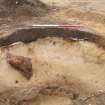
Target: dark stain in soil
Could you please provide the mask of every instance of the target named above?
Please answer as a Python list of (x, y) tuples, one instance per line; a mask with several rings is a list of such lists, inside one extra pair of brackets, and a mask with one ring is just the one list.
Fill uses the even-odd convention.
[(27, 43), (38, 40), (39, 39), (49, 37), (54, 37), (63, 38), (64, 40), (71, 41), (87, 41), (93, 43), (95, 43), (97, 46), (102, 48), (105, 49), (105, 37), (102, 36), (95, 33), (91, 33), (91, 32), (84, 31), (77, 29), (60, 28), (59, 28), (32, 28), (28, 29), (21, 29), (16, 31), (9, 35), (5, 37), (0, 38), (0, 47), (3, 46), (7, 46), (16, 42), (22, 41), (21, 42)]

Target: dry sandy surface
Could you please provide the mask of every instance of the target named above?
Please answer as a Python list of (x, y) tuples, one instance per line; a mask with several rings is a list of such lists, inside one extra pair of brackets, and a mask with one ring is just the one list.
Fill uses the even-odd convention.
[[(52, 38), (51, 37), (40, 39), (27, 44), (20, 42), (16, 44), (9, 46), (0, 48), (0, 68), (1, 66), (0, 73), (0, 105), (105, 105), (105, 48), (102, 48), (95, 43), (92, 43), (88, 41), (78, 40), (80, 41), (68, 41), (61, 38), (55, 37)], [(38, 23), (42, 24), (46, 23), (53, 24), (57, 23), (62, 24), (66, 23), (73, 24), (79, 24), (84, 26), (99, 34), (98, 35), (103, 37), (102, 44), (105, 47), (105, 42), (104, 38), (105, 28), (104, 24), (105, 22), (105, 0), (63, 0), (40, 0), (41, 2), (33, 0), (1, 0), (0, 3), (1, 7), (0, 8), (0, 31), (1, 37), (11, 35), (8, 33), (11, 33), (18, 29), (26, 28)], [(7, 58), (8, 53), (18, 56), (22, 56), (30, 58), (32, 62), (32, 70), (33, 76), (29, 79), (25, 78), (20, 72), (15, 69), (8, 63)]]

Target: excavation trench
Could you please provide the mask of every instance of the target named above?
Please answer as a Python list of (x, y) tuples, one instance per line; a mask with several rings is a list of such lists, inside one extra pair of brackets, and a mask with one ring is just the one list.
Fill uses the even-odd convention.
[[(12, 33), (0, 38), (0, 47), (4, 47), (8, 48), (8, 46), (17, 42), (29, 43), (37, 41), (39, 39), (47, 38), (48, 37), (52, 38), (53, 37), (61, 38), (66, 41), (74, 41), (72, 42), (79, 41), (86, 41), (92, 43), (93, 43), (98, 47), (100, 47), (105, 50), (105, 38), (101, 35), (97, 34), (97, 32), (89, 31), (84, 30), (79, 28), (73, 28), (55, 27), (42, 27), (38, 28), (34, 27), (32, 28), (28, 28), (18, 29), (13, 32)], [(11, 102), (14, 105), (18, 105), (19, 102), (24, 102), (24, 100), (28, 101), (34, 98), (39, 94), (44, 94), (44, 95), (48, 94), (52, 95), (52, 94), (61, 96), (65, 96), (69, 97), (74, 100), (77, 99), (82, 92), (80, 92), (80, 90), (84, 91), (83, 95), (86, 91), (87, 94), (89, 90), (83, 87), (83, 89), (82, 90), (82, 85), (86, 86), (89, 83), (83, 83), (80, 81), (74, 81), (74, 78), (73, 81), (71, 77), (70, 76), (70, 81), (67, 83), (59, 78), (59, 81), (49, 81), (49, 84), (43, 83), (43, 85), (35, 85), (31, 87), (26, 87), (24, 91), (24, 87), (22, 88), (13, 88), (13, 90), (10, 90), (6, 92), (3, 92), (0, 96), (0, 98), (4, 100), (6, 99), (10, 100), (10, 103), (8, 104), (6, 105), (12, 105)], [(2, 105), (5, 105), (5, 101), (4, 104)], [(72, 71), (71, 69), (70, 73)], [(30, 81), (32, 80), (27, 80)], [(28, 91), (29, 90), (31, 91)]]

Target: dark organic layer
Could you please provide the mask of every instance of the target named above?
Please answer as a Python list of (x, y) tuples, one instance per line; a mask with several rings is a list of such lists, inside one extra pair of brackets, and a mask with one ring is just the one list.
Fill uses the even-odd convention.
[(31, 41), (36, 41), (38, 39), (48, 37), (56, 37), (63, 38), (65, 40), (77, 40), (77, 41), (81, 40), (88, 41), (94, 43), (99, 47), (101, 47), (105, 49), (105, 38), (103, 36), (97, 35), (94, 33), (89, 32), (80, 30), (78, 29), (61, 28), (60, 28), (32, 28), (28, 29), (22, 29), (18, 30), (11, 34), (5, 37), (0, 38), (0, 47), (2, 46), (6, 46), (14, 43), (20, 41), (26, 43), (33, 42)]

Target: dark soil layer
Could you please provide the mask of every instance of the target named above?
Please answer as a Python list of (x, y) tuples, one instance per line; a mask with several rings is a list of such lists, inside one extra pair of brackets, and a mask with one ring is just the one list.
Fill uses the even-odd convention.
[(18, 30), (15, 32), (14, 32), (11, 34), (5, 37), (1, 37), (0, 40), (0, 47), (2, 46), (6, 46), (20, 41), (26, 43), (28, 43), (32, 41), (35, 41), (42, 38), (49, 37), (57, 37), (62, 38), (69, 41), (69, 40), (76, 41), (82, 40), (91, 42), (96, 44), (97, 46), (102, 48), (105, 49), (105, 44), (103, 43), (105, 40), (105, 38), (101, 36), (96, 34), (96, 33), (89, 32), (87, 31), (83, 31), (80, 29), (76, 29), (60, 28), (55, 28), (51, 27), (53, 28), (49, 27), (51, 28), (34, 28), (24, 29)]

